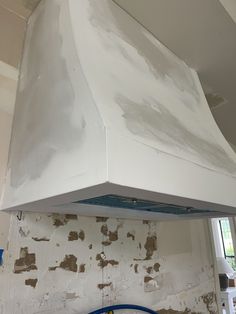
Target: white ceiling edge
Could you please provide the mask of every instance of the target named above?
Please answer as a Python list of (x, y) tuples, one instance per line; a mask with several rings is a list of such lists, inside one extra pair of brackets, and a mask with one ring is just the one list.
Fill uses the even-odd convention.
[(0, 75), (4, 76), (10, 79), (17, 80), (18, 80), (18, 76), (19, 72), (18, 69), (2, 61), (0, 61)]
[(236, 23), (236, 0), (219, 0), (222, 5), (228, 13), (235, 23)]

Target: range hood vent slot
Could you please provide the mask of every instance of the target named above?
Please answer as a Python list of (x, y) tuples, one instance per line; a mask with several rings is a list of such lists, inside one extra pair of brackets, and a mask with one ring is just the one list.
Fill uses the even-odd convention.
[(147, 200), (137, 199), (122, 196), (114, 195), (106, 195), (98, 197), (84, 200), (82, 200), (74, 203), (90, 205), (110, 207), (117, 208), (122, 208), (143, 211), (158, 213), (177, 215), (189, 215), (193, 214), (214, 213), (209, 210), (201, 210), (190, 207), (176, 206), (178, 205), (160, 203), (156, 202), (152, 202)]

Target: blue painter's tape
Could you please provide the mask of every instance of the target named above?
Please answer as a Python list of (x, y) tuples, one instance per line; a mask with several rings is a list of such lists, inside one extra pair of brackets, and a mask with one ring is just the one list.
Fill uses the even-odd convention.
[(123, 208), (143, 211), (163, 213), (167, 214), (178, 215), (183, 215), (212, 212), (208, 209), (204, 210), (200, 210), (195, 208), (191, 208), (180, 206), (169, 204), (160, 203), (146, 200), (138, 199), (132, 199), (134, 198), (108, 194), (110, 195), (105, 195), (89, 199), (81, 200), (76, 203), (101, 206), (117, 208)]

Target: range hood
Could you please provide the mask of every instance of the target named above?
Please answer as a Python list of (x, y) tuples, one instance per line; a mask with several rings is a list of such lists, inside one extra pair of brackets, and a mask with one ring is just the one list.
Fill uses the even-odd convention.
[(19, 81), (9, 160), (2, 200), (2, 210), (11, 210), (67, 212), (88, 215), (154, 219), (175, 219), (209, 217), (236, 214), (236, 155), (222, 135), (211, 114), (196, 72), (179, 59), (111, 0), (43, 0), (30, 18), (28, 26)]

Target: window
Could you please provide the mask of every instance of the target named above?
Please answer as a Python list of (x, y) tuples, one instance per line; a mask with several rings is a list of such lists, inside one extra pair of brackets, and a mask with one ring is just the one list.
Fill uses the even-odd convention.
[(235, 254), (234, 249), (231, 231), (230, 227), (230, 223), (228, 218), (221, 218), (223, 219), (219, 219), (220, 233), (221, 238), (223, 247), (223, 251), (224, 255), (225, 258), (235, 271), (236, 269)]

